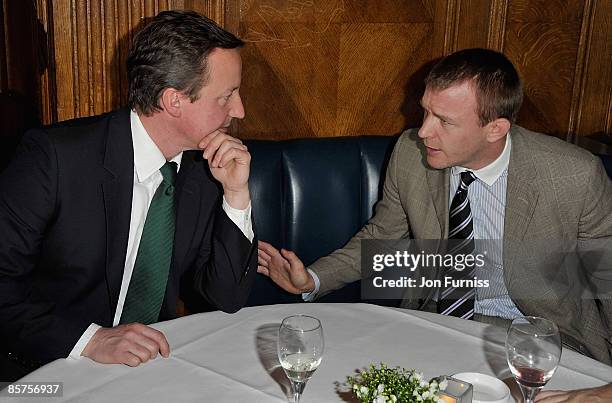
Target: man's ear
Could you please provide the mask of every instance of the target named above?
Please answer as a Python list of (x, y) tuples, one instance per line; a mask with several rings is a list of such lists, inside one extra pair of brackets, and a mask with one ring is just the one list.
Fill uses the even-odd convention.
[(183, 94), (179, 91), (173, 88), (167, 88), (162, 91), (160, 98), (160, 105), (164, 111), (173, 117), (180, 117), (181, 113), (181, 105), (184, 100)]
[(497, 142), (505, 136), (509, 132), (511, 125), (510, 121), (505, 118), (497, 118), (487, 124), (487, 141), (491, 143)]

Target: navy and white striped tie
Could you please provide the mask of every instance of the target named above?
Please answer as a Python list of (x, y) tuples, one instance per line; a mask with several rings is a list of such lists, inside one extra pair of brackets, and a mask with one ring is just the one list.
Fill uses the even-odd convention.
[[(452, 201), (449, 214), (449, 233), (448, 237), (450, 249), (449, 253), (453, 255), (465, 255), (473, 253), (475, 246), (474, 241), (473, 220), (468, 196), (468, 187), (477, 177), (470, 171), (463, 171), (461, 175), (461, 181)], [(475, 287), (448, 287), (442, 289), (438, 303), (438, 312), (444, 315), (449, 315), (471, 320), (474, 315)], [(453, 268), (448, 268), (444, 274), (456, 280), (467, 279), (474, 279), (475, 267), (461, 271), (457, 271)]]

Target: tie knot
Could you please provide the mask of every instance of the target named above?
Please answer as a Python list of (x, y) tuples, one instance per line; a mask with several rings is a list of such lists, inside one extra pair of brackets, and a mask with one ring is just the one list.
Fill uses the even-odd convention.
[(163, 177), (163, 180), (167, 183), (171, 185), (174, 185), (176, 176), (177, 165), (175, 162), (167, 161), (160, 169), (160, 171)]
[(470, 184), (476, 180), (476, 178), (473, 172), (469, 171), (465, 171), (461, 173), (461, 181), (463, 185), (467, 188)]

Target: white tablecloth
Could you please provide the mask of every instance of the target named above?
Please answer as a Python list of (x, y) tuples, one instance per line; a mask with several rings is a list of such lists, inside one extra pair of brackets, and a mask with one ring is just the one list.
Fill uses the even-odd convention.
[[(251, 307), (232, 315), (216, 312), (193, 315), (154, 325), (166, 335), (171, 347), (171, 356), (167, 359), (160, 358), (135, 368), (119, 365), (101, 365), (84, 358), (77, 360), (56, 360), (25, 377), (19, 382), (63, 382), (63, 397), (51, 401), (82, 402), (192, 402), (287, 402), (289, 384), (276, 357), (277, 329), (283, 317), (300, 313), (315, 316), (321, 320), (325, 337), (325, 351), (322, 363), (306, 386), (302, 402), (334, 402), (351, 401), (349, 395), (338, 392), (336, 382), (342, 383), (359, 368), (382, 361), (390, 365), (419, 369), (426, 377), (463, 372), (481, 372), (504, 378), (509, 376), (504, 351), (505, 331), (496, 327), (424, 312), (388, 308), (365, 304), (325, 304), (309, 303)], [(560, 366), (547, 387), (569, 389), (597, 386), (612, 381), (612, 367), (564, 349)], [(31, 401), (40, 402), (46, 399), (31, 397)]]

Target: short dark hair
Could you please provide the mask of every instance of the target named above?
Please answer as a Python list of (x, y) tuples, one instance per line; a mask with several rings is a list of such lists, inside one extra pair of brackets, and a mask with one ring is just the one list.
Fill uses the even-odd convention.
[(196, 100), (200, 90), (207, 82), (207, 57), (214, 48), (232, 49), (241, 47), (245, 44), (234, 35), (224, 30), (211, 20), (193, 11), (183, 11), (175, 10), (161, 12), (135, 36), (133, 45), (127, 57), (128, 91), (128, 105), (139, 112), (148, 115), (160, 110), (159, 99), (165, 88), (174, 88), (187, 94), (192, 102)]
[(475, 89), (478, 108), (477, 112), (481, 127), (498, 118), (505, 118), (514, 124), (522, 103), (523, 95), (522, 84), (519, 75), (512, 63), (501, 53), (486, 49), (475, 48), (461, 50), (445, 57), (435, 65), (425, 80), (426, 87), (435, 90), (443, 90), (466, 81), (471, 81)]

